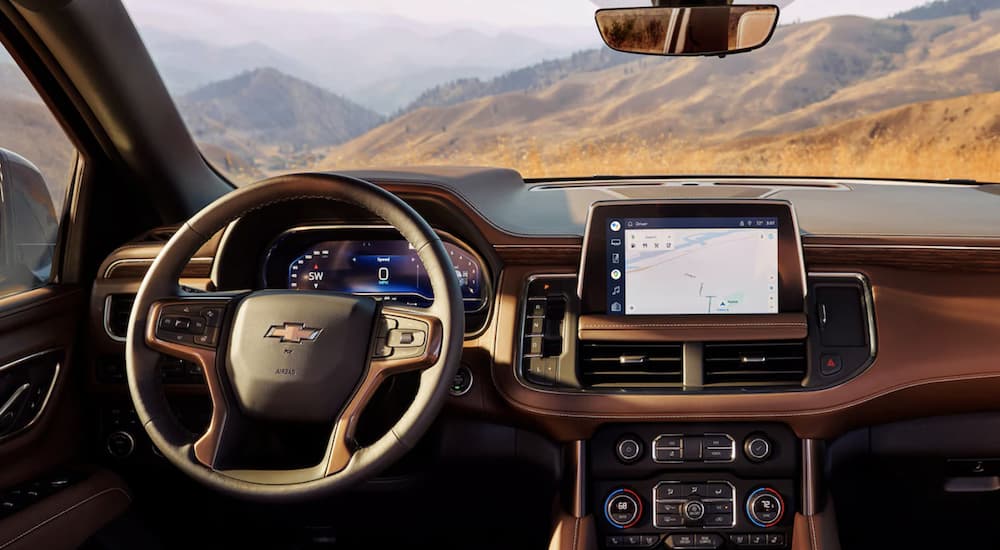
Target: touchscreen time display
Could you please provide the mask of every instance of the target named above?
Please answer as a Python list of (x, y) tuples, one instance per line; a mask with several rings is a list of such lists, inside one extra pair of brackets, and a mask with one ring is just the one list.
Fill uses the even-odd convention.
[(614, 315), (731, 314), (763, 314), (779, 312), (779, 222), (777, 217), (700, 217), (696, 218), (613, 218), (607, 223), (607, 312)]

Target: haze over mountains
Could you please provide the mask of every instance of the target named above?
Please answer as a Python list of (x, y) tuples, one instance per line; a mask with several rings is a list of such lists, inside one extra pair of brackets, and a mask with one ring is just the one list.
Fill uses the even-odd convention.
[(427, 23), (395, 16), (296, 10), (294, 6), (269, 8), (254, 2), (234, 3), (217, 0), (186, 0), (182, 2), (128, 1), (128, 8), (172, 93), (180, 95), (214, 81), (227, 79), (249, 70), (268, 67), (311, 82), (386, 115), (406, 105), (426, 89), (443, 82), (466, 77), (489, 77), (548, 58), (557, 58), (601, 43), (592, 28), (520, 28), (515, 32), (477, 22)]
[(309, 151), (340, 144), (373, 128), (383, 121), (382, 116), (349, 100), (309, 83), (268, 68), (244, 72), (228, 80), (210, 84), (177, 98), (177, 104), (192, 134), (198, 142), (214, 145), (208, 156), (217, 162), (222, 154), (223, 162), (233, 164), (234, 169), (247, 170), (251, 159), (270, 167), (281, 169), (299, 165), (306, 166), (310, 161)]
[[(517, 38), (500, 38), (491, 28), (441, 41), (442, 28), (418, 23), (396, 39), (413, 41), (413, 56), (437, 60), (427, 65), (385, 58), (379, 62), (389, 80), (348, 83), (363, 92), (344, 93), (343, 83), (356, 73), (346, 68), (370, 62), (390, 49), (338, 45), (345, 53), (317, 72), (316, 54), (290, 55), (297, 37), (261, 42), (249, 39), (259, 28), (251, 26), (226, 39), (232, 47), (179, 38), (177, 26), (192, 20), (168, 3), (150, 3), (166, 30), (143, 35), (173, 90), (179, 109), (209, 159), (239, 183), (286, 171), (419, 164), (491, 164), (519, 169), (529, 176), (586, 175), (597, 173), (817, 173), (851, 175), (970, 177), (1000, 180), (1000, 9), (1000, 0), (952, 0), (929, 5), (887, 20), (839, 17), (780, 27), (770, 45), (756, 52), (722, 59), (666, 59), (619, 54), (602, 47), (568, 51), (540, 62), (545, 46), (526, 41), (525, 62), (517, 62), (517, 53), (491, 51)], [(17, 68), (0, 61), (0, 81), (5, 115), (0, 118), (0, 143), (39, 163), (48, 180), (59, 180), (70, 158), (65, 144), (52, 155), (60, 131)], [(386, 25), (410, 26), (409, 20), (370, 20), (353, 15), (353, 23), (335, 38), (348, 41), (385, 34)], [(301, 22), (303, 38), (329, 28), (330, 21), (303, 21), (294, 14), (274, 14)], [(496, 61), (490, 68), (466, 66), (454, 60), (463, 55)], [(375, 90), (394, 97), (375, 110), (370, 104), (382, 102)], [(519, 63), (501, 71), (500, 63)], [(238, 17), (229, 10), (217, 17)]]
[[(329, 152), (321, 167), (492, 161), (517, 166), (521, 158), (535, 157), (543, 160), (532, 165), (551, 175), (562, 170), (560, 159), (585, 146), (624, 142), (674, 148), (700, 148), (747, 139), (792, 134), (870, 115), (905, 105), (1000, 90), (1000, 10), (980, 12), (975, 21), (966, 14), (943, 18), (875, 20), (857, 17), (838, 17), (779, 28), (770, 45), (753, 53), (721, 59), (639, 58), (596, 71), (573, 73), (547, 86), (475, 98), (464, 102), (413, 110)], [(659, 171), (676, 172), (673, 166), (662, 166)]]

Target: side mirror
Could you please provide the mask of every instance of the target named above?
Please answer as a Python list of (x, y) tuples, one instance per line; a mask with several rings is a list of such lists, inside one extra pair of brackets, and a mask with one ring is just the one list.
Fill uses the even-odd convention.
[(653, 7), (610, 9), (597, 10), (595, 18), (604, 42), (612, 49), (623, 52), (667, 56), (717, 56), (746, 52), (762, 47), (771, 39), (779, 19), (779, 7), (772, 5), (741, 5), (737, 6)]
[(23, 157), (11, 151), (0, 148), (0, 294), (36, 287), (49, 281), (59, 227), (50, 193), (42, 175), (36, 166)]

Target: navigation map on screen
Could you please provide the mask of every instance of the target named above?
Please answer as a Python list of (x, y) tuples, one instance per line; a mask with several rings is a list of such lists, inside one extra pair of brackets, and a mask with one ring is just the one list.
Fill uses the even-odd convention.
[(608, 309), (610, 314), (643, 315), (698, 314), (757, 314), (778, 312), (778, 218), (659, 218), (612, 220), (609, 227), (608, 258)]

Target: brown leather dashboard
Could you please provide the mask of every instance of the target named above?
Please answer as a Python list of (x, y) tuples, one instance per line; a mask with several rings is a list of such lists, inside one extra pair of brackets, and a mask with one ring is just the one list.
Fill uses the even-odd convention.
[[(562, 440), (587, 439), (601, 423), (617, 421), (686, 421), (717, 420), (786, 422), (802, 438), (831, 438), (855, 426), (876, 424), (902, 418), (994, 409), (1000, 392), (1000, 280), (1000, 238), (995, 237), (803, 235), (807, 272), (865, 274), (872, 286), (879, 352), (873, 364), (858, 376), (838, 386), (822, 390), (732, 394), (705, 393), (676, 395), (572, 393), (544, 390), (526, 386), (515, 375), (519, 303), (528, 277), (534, 274), (577, 274), (582, 239), (571, 236), (542, 237), (514, 234), (495, 225), (464, 199), (440, 186), (387, 181), (381, 185), (404, 197), (438, 202), (455, 215), (467, 217), (484, 241), (491, 243), (502, 264), (490, 323), (484, 333), (465, 342), (465, 363), (473, 368), (478, 388), (464, 397), (452, 398), (452, 404), (467, 411), (533, 425)], [(113, 257), (102, 268), (102, 275), (118, 284), (142, 276), (141, 262), (103, 271), (119, 258)], [(580, 331), (584, 337), (614, 338), (616, 330), (597, 318), (583, 318)], [(640, 334), (658, 339), (675, 330), (673, 339), (687, 337), (694, 331), (709, 340), (704, 327), (655, 327)], [(801, 336), (806, 327), (803, 318), (788, 318), (780, 329), (788, 338)], [(195, 277), (207, 277), (206, 268), (194, 261), (189, 274)], [(719, 327), (727, 337), (752, 328)], [(148, 258), (154, 252), (148, 247), (142, 251)], [(127, 259), (138, 260), (132, 250)]]

